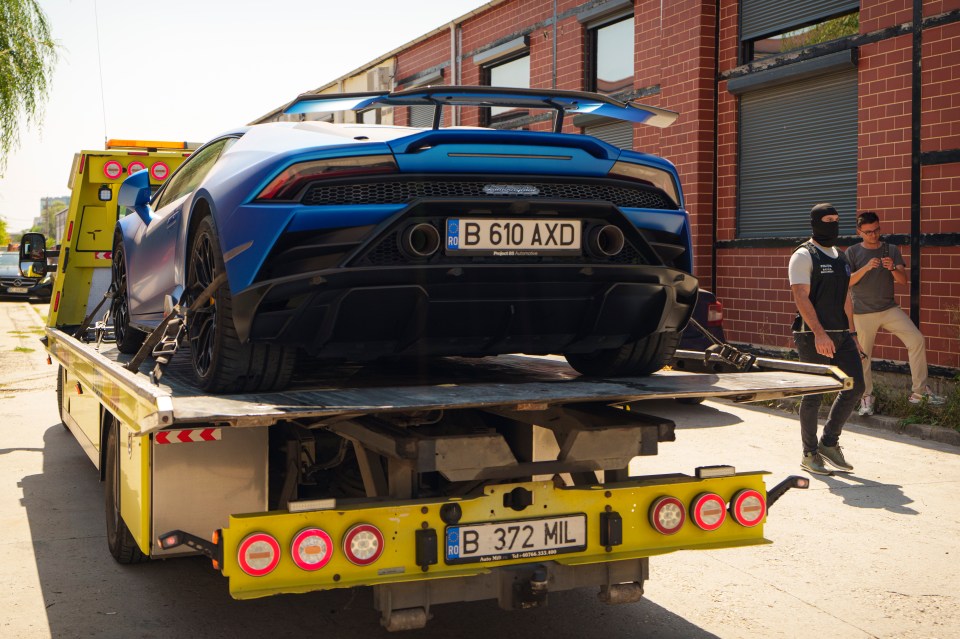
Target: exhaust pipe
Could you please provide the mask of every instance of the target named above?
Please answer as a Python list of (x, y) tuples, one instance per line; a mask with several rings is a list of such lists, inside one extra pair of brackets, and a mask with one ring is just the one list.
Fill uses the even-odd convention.
[(601, 227), (596, 227), (589, 233), (588, 240), (588, 248), (590, 252), (594, 257), (603, 258), (607, 258), (615, 256), (621, 252), (625, 245), (625, 240), (623, 232), (616, 226), (607, 224)]
[(401, 237), (400, 245), (402, 250), (410, 257), (416, 259), (429, 257), (438, 251), (441, 245), (441, 239), (439, 231), (432, 225), (428, 223), (420, 223), (409, 226), (405, 229)]

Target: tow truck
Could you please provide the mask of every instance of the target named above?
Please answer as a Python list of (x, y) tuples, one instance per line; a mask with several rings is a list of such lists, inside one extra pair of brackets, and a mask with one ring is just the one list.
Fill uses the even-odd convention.
[(852, 383), (837, 368), (755, 357), (718, 342), (704, 352), (679, 352), (676, 366), (647, 377), (606, 379), (582, 377), (557, 358), (516, 355), (312, 369), (304, 365), (289, 389), (276, 393), (209, 395), (192, 385), (186, 344), (163, 338), (171, 324), (189, 321), (190, 309), (173, 306), (165, 323), (135, 356), (117, 352), (109, 320), (112, 227), (123, 212), (116, 202), (117, 183), (126, 172), (147, 169), (156, 183), (166, 175), (151, 172), (161, 162), (171, 172), (190, 150), (149, 143), (80, 153), (71, 173), (73, 194), (44, 341), (51, 363), (58, 364), (57, 400), (63, 421), (100, 474), (105, 487), (106, 546), (123, 565), (201, 553), (227, 579), (230, 595), (238, 599), (370, 585), (382, 625), (392, 631), (424, 627), (435, 604), (492, 599), (508, 610), (546, 605), (550, 592), (593, 586), (610, 605), (637, 601), (642, 595), (651, 556), (690, 549), (716, 549), (767, 544), (763, 527), (772, 504), (791, 487), (806, 487), (806, 478), (788, 477), (768, 491), (762, 471), (743, 472), (723, 463), (664, 475), (631, 475), (631, 460), (657, 454), (660, 444), (676, 440), (670, 411), (644, 412), (647, 400), (717, 398), (750, 401), (841, 390)]

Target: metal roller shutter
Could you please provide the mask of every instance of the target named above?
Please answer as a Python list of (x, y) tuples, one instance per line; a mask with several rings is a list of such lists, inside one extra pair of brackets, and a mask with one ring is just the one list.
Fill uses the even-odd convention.
[(741, 22), (741, 40), (746, 41), (779, 33), (828, 18), (858, 9), (861, 2), (848, 0), (741, 0), (742, 17)]
[(632, 123), (628, 122), (615, 122), (613, 123), (586, 127), (583, 133), (597, 138), (612, 145), (625, 149), (633, 150), (634, 132), (634, 128)]
[(737, 233), (740, 238), (796, 237), (810, 235), (809, 211), (815, 203), (831, 202), (841, 214), (841, 234), (853, 234), (855, 226), (857, 183), (857, 74), (855, 68), (746, 93), (740, 97), (740, 159)]
[[(409, 108), (409, 115), (410, 121), (409, 126), (423, 128), (431, 128), (433, 125), (433, 120), (435, 108), (431, 106), (413, 106)], [(443, 118), (441, 115), (441, 126)]]

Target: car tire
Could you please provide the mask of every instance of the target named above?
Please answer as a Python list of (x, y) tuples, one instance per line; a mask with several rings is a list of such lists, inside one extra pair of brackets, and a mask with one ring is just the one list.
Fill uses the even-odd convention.
[(108, 547), (112, 556), (121, 564), (134, 564), (146, 562), (150, 558), (138, 546), (122, 517), (120, 508), (119, 437), (118, 433), (119, 425), (113, 417), (108, 417), (104, 465), (106, 532)]
[(110, 313), (113, 324), (117, 349), (123, 354), (135, 354), (146, 339), (146, 334), (130, 326), (129, 304), (126, 289), (126, 264), (124, 258), (124, 252), (121, 240), (118, 237), (115, 241), (112, 256), (112, 284), (115, 291), (123, 290), (123, 295), (115, 296), (111, 302)]
[[(187, 329), (194, 374), (198, 385), (205, 391), (214, 393), (276, 391), (286, 387), (292, 377), (296, 356), (296, 347), (264, 343), (240, 343), (232, 317), (232, 299), (228, 284), (224, 283), (214, 292), (212, 300), (189, 315)], [(190, 303), (221, 273), (226, 270), (216, 231), (210, 216), (205, 216), (199, 223), (191, 240), (188, 261), (187, 291)]]
[(589, 376), (636, 376), (649, 375), (663, 368), (674, 355), (680, 339), (680, 332), (661, 332), (649, 335), (615, 349), (602, 350), (591, 353), (575, 353), (565, 354), (568, 363), (581, 374)]

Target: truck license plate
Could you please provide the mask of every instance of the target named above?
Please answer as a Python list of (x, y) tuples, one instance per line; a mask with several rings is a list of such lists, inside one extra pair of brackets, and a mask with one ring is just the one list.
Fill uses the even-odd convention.
[(28, 292), (28, 288), (24, 287), (8, 287), (6, 292), (13, 294), (24, 294)]
[(451, 564), (500, 561), (541, 557), (586, 550), (586, 514), (577, 514), (547, 518), (451, 526), (446, 528), (445, 555), (446, 563)]
[(574, 254), (581, 254), (582, 223), (578, 220), (492, 219), (448, 218), (447, 222), (446, 253), (466, 253), (504, 257)]

